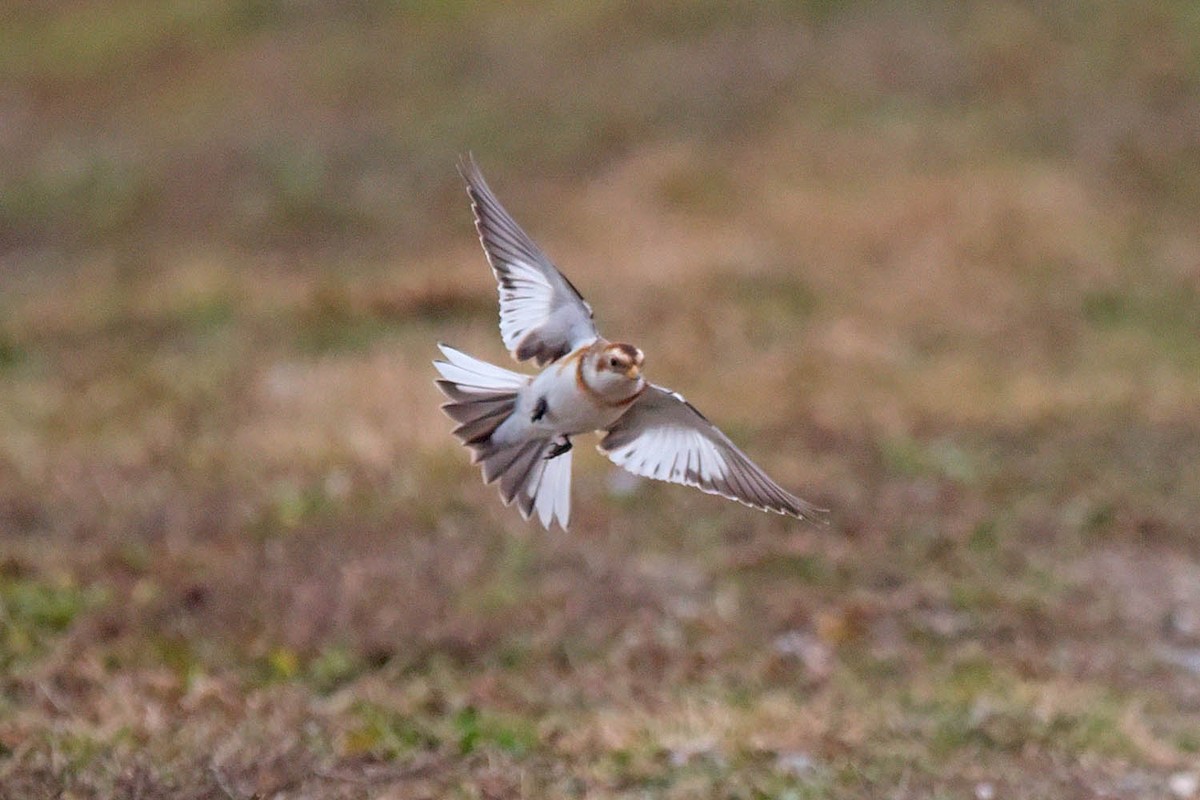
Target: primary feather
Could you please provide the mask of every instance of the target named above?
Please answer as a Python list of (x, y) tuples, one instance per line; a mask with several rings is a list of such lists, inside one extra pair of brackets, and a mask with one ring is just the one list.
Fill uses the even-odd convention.
[(517, 224), (494, 196), (474, 161), (469, 156), (460, 163), (460, 171), (467, 185), (481, 243), (497, 280), (500, 302), (500, 330), (504, 343), (518, 361), (533, 359), (540, 367), (556, 360), (597, 337), (592, 318), (592, 311), (579, 292)]

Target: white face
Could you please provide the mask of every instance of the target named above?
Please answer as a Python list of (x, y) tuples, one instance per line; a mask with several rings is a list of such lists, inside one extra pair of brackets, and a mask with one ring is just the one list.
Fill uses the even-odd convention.
[(623, 398), (642, 387), (641, 367), (644, 357), (640, 350), (630, 345), (613, 343), (595, 355), (587, 366), (587, 377), (589, 385), (601, 394), (616, 398)]

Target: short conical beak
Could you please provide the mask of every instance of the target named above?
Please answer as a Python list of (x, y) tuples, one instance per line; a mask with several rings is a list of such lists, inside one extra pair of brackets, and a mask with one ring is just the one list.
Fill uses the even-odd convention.
[(625, 375), (628, 379), (632, 380), (636, 380), (640, 375), (640, 367), (636, 364), (631, 366), (626, 370)]

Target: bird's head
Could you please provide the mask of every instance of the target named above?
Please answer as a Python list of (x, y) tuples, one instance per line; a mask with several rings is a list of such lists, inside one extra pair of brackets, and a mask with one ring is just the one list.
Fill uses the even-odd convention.
[(640, 372), (644, 357), (639, 349), (629, 344), (597, 342), (579, 364), (579, 378), (588, 389), (608, 401), (619, 402), (631, 397), (640, 392), (645, 387), (645, 381)]
[(633, 345), (622, 343), (610, 343), (600, 352), (597, 365), (600, 371), (618, 374), (633, 382), (640, 378), (640, 371), (644, 360), (644, 356), (641, 350)]

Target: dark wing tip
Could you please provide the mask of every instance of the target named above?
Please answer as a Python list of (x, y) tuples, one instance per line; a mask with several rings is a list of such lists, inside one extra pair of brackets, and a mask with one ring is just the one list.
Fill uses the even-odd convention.
[(786, 516), (790, 516), (802, 520), (829, 524), (824, 515), (828, 515), (828, 509), (821, 508), (781, 487), (761, 470), (756, 468), (756, 474), (752, 474), (754, 479), (760, 483), (760, 490), (758, 497), (762, 509)]
[(480, 221), (480, 205), (483, 198), (490, 194), (490, 190), (481, 170), (472, 153), (469, 150), (466, 154), (460, 155), (457, 165), (457, 171), (466, 185), (466, 189), (476, 217), (477, 227)]
[(472, 154), (468, 153), (460, 157), (457, 168), (464, 183), (469, 198), (477, 232), (489, 262), (495, 271), (497, 267), (497, 261), (492, 251), (497, 236), (504, 237), (503, 229), (510, 225), (521, 237), (526, 236), (496, 198)]
[(462, 176), (464, 180), (470, 180), (469, 175), (476, 175), (480, 174), (480, 170), (472, 152), (468, 150), (464, 153), (460, 154), (458, 158), (457, 165), (458, 172)]
[(826, 526), (831, 525), (827, 516), (830, 510), (818, 507), (793, 495), (790, 495), (786, 506), (770, 509), (780, 514), (794, 517), (801, 520), (813, 522)]
[(752, 508), (828, 527), (830, 523), (827, 516), (828, 510), (816, 506), (781, 489), (779, 490), (786, 498), (747, 497), (740, 493), (732, 491), (728, 492), (717, 490), (713, 491), (700, 485), (703, 490), (718, 494)]

